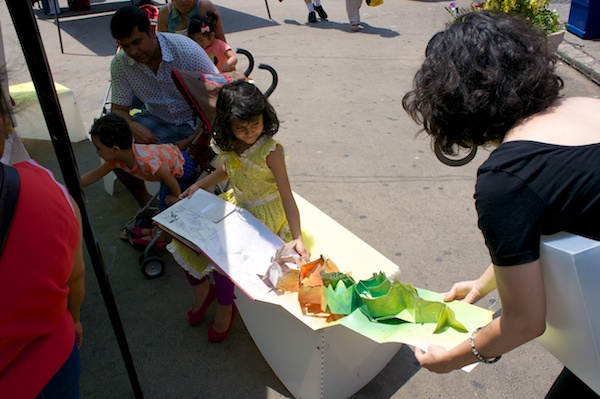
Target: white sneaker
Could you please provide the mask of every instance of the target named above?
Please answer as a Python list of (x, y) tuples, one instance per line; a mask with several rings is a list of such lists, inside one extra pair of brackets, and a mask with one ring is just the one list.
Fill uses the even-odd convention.
[(353, 23), (355, 24), (352, 24), (351, 28), (353, 32), (358, 32), (360, 30), (365, 29), (363, 28), (365, 27), (358, 23)]

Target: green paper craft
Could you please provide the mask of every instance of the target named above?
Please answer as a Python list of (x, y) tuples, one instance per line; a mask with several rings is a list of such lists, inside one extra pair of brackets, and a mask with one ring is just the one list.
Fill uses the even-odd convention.
[(425, 300), (419, 296), (417, 290), (409, 284), (402, 284), (395, 280), (390, 280), (381, 272), (369, 279), (360, 281), (355, 285), (355, 289), (361, 303), (360, 309), (371, 321), (382, 321), (394, 318), (413, 323), (437, 323), (433, 334), (440, 333), (451, 327), (459, 332), (467, 332), (465, 326), (457, 320), (453, 311), (444, 303)]
[(333, 314), (347, 315), (353, 312), (357, 307), (357, 302), (354, 293), (353, 287), (355, 283), (353, 278), (345, 273), (337, 272), (327, 273), (321, 272), (322, 280), (323, 281), (322, 290), (321, 310)]

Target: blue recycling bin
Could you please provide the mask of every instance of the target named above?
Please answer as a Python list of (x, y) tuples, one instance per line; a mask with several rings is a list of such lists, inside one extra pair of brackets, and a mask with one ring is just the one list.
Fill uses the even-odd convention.
[(567, 28), (568, 31), (584, 39), (588, 39), (600, 37), (600, 0), (571, 0), (571, 5)]

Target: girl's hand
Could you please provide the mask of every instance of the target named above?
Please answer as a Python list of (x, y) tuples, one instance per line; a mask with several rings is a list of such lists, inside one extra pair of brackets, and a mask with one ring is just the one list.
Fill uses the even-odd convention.
[(421, 367), (425, 368), (430, 371), (438, 373), (448, 373), (454, 369), (445, 360), (447, 354), (447, 350), (440, 346), (430, 345), (427, 352), (422, 351), (419, 347), (414, 349), (415, 356)]
[(302, 257), (304, 257), (309, 260), (310, 260), (310, 253), (303, 243), (302, 239), (298, 239), (298, 240), (294, 248), (295, 248), (296, 252)]
[(199, 183), (195, 183), (192, 185), (179, 195), (179, 199), (182, 199), (187, 198), (192, 196), (194, 192), (195, 192), (200, 188), (198, 184)]
[(454, 300), (460, 300), (464, 302), (472, 304), (478, 301), (483, 296), (480, 291), (476, 281), (472, 280), (473, 281), (466, 281), (455, 283), (452, 287), (450, 291), (443, 293), (444, 297), (444, 301), (447, 302)]

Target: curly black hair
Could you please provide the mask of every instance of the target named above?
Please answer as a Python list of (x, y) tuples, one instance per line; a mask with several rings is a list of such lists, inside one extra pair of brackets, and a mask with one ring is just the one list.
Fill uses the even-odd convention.
[(116, 146), (123, 150), (131, 148), (133, 139), (132, 133), (128, 123), (124, 118), (113, 113), (109, 113), (95, 120), (91, 128), (90, 135), (93, 136), (98, 137), (99, 141), (104, 145), (111, 148)]
[(219, 148), (224, 151), (233, 151), (236, 138), (233, 133), (231, 127), (231, 122), (236, 119), (242, 121), (248, 121), (261, 114), (263, 115), (264, 130), (263, 135), (272, 136), (278, 132), (280, 123), (273, 107), (268, 101), (266, 97), (254, 84), (241, 80), (228, 83), (222, 87), (217, 100), (216, 107), (217, 114), (213, 125), (214, 131), (214, 139)]
[(457, 147), (469, 148), (501, 141), (509, 130), (520, 120), (547, 108), (556, 100), (564, 82), (554, 71), (556, 57), (548, 52), (546, 35), (525, 20), (501, 12), (479, 11), (462, 15), (445, 30), (434, 35), (427, 45), (425, 60), (413, 79), (413, 89), (403, 97), (402, 104), (407, 113), (432, 136), (432, 144), (446, 154), (455, 155)]
[(137, 27), (140, 33), (148, 33), (150, 29), (150, 22), (146, 13), (137, 7), (133, 6), (126, 6), (117, 10), (111, 19), (110, 24), (111, 33), (113, 37), (118, 40), (124, 39), (132, 33), (133, 29)]

